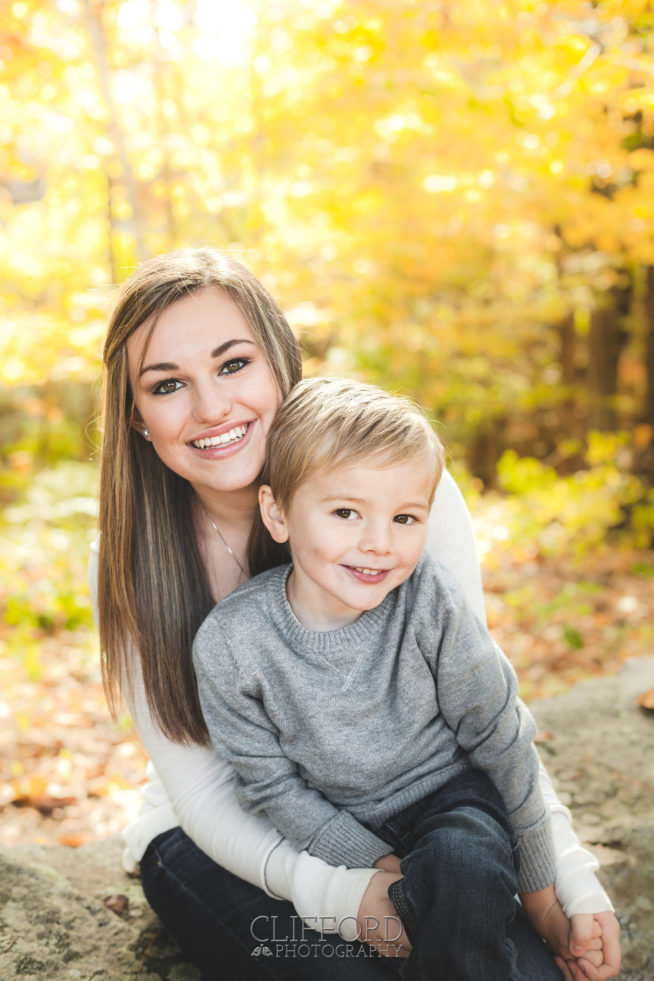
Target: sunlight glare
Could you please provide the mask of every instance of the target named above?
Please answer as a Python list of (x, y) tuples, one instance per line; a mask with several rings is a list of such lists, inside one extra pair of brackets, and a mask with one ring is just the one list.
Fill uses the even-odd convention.
[(200, 58), (208, 60), (217, 60), (223, 65), (229, 66), (244, 65), (250, 58), (250, 44), (257, 22), (256, 12), (247, 0), (198, 0), (196, 19), (199, 37), (194, 47), (196, 53)]
[[(202, 60), (217, 62), (228, 67), (245, 64), (250, 56), (250, 42), (258, 19), (250, 0), (197, 0), (192, 19), (197, 29), (197, 38), (193, 43), (194, 54)], [(180, 33), (189, 22), (189, 16), (184, 10), (184, 6), (174, 0), (157, 0), (154, 12), (150, 0), (124, 0), (119, 9), (118, 24), (133, 40), (146, 44), (151, 36), (153, 27), (157, 29), (159, 42), (165, 49), (173, 50), (180, 44)]]

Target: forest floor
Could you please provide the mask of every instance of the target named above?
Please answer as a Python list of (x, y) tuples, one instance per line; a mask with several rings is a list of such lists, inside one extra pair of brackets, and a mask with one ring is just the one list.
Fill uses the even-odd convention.
[[(38, 670), (14, 655), (0, 661), (0, 810), (5, 844), (28, 842), (79, 846), (119, 831), (137, 811), (147, 758), (127, 718), (114, 722), (107, 711), (101, 682), (95, 635), (90, 625), (75, 631), (44, 632), (39, 641)], [(474, 513), (476, 531), (481, 544), (488, 620), (494, 636), (515, 666), (525, 701), (562, 692), (579, 680), (617, 673), (626, 658), (654, 653), (654, 629), (651, 618), (654, 578), (654, 552), (623, 551), (616, 548), (573, 562), (569, 559), (545, 559), (485, 534), (485, 514)]]

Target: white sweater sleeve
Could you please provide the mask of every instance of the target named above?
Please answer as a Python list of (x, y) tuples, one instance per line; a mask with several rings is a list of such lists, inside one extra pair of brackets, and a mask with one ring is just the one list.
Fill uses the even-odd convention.
[(482, 623), (486, 623), (480, 566), (471, 518), (461, 492), (449, 472), (445, 469), (438, 486), (429, 517), (426, 545), (426, 549), (454, 575), (463, 591), (467, 603)]
[[(445, 470), (438, 488), (430, 516), (426, 548), (454, 574), (463, 590), (469, 605), (480, 619), (485, 623), (485, 613), (480, 568), (471, 520), (463, 498), (452, 476)], [(571, 825), (570, 811), (559, 801), (546, 770), (541, 761), (539, 783), (544, 800), (550, 812), (556, 863), (556, 893), (567, 916), (579, 913), (596, 913), (613, 909), (611, 902), (594, 873), (598, 866), (596, 859), (581, 844)]]
[[(356, 916), (363, 894), (376, 870), (335, 868), (305, 852), (299, 853), (281, 837), (270, 821), (263, 816), (246, 814), (237, 803), (234, 790), (234, 771), (210, 747), (181, 745), (167, 738), (153, 720), (147, 704), (138, 659), (133, 668), (130, 689), (123, 693), (132, 719), (181, 828), (215, 862), (239, 877), (263, 889), (272, 897), (289, 900), (308, 925), (327, 933), (340, 931), (345, 940), (353, 940), (357, 935)], [(89, 570), (92, 604), (97, 617), (97, 550), (92, 548)]]

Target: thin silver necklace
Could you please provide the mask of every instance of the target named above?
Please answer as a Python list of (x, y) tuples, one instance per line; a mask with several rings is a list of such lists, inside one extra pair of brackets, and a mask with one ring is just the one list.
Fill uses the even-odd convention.
[(232, 556), (246, 580), (249, 578), (248, 574), (240, 561), (224, 537), (219, 528), (202, 502), (200, 501), (201, 506), (205, 513), (208, 519), (228, 553)]

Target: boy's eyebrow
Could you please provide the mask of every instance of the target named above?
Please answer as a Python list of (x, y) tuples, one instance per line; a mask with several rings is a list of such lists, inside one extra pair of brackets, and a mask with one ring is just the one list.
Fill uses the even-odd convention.
[[(210, 355), (212, 359), (218, 358), (231, 347), (240, 344), (250, 344), (254, 346), (255, 342), (246, 338), (234, 338), (226, 341), (213, 350)], [(178, 370), (179, 365), (171, 362), (162, 362), (149, 365), (144, 365), (139, 372), (139, 377), (149, 371), (169, 371)]]
[[(358, 504), (364, 504), (368, 502), (367, 499), (347, 494), (328, 494), (320, 499), (322, 503), (328, 503), (332, 501), (337, 501)], [(400, 510), (405, 509), (416, 509), (421, 508), (429, 510), (428, 502), (426, 500), (415, 502), (406, 502), (401, 505)]]

